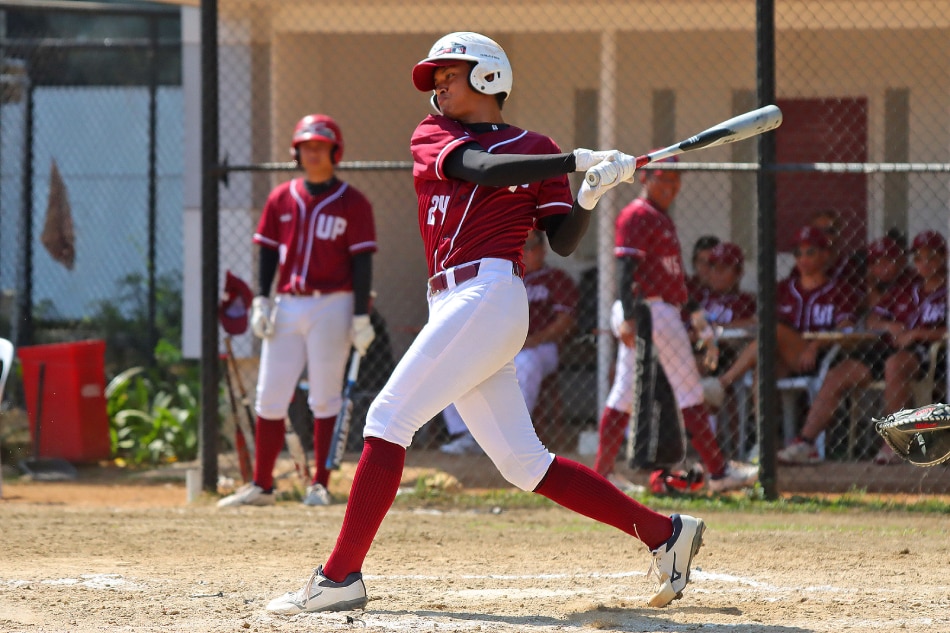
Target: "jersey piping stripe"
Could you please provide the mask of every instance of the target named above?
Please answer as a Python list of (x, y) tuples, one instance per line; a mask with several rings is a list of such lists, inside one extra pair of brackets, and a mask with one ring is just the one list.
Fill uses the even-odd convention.
[(435, 162), (435, 175), (440, 180), (445, 180), (441, 168), (443, 163), (442, 158), (450, 152), (461, 145), (469, 142), (473, 140), (469, 134), (465, 136), (461, 137), (446, 145), (438, 155)]
[[(441, 263), (442, 270), (445, 270), (445, 263), (453, 252), (456, 238), (465, 222), (472, 203), (480, 186), (476, 184), (470, 196), (464, 212), (456, 230), (452, 236), (449, 248)], [(510, 139), (502, 141), (493, 145), (486, 149), (487, 153), (491, 153), (497, 148), (519, 140), (527, 135), (527, 130), (523, 130), (519, 135)], [(439, 160), (436, 165), (441, 164)], [(472, 137), (462, 137), (466, 139)], [(449, 145), (446, 149), (453, 146)], [(446, 151), (444, 150), (440, 156)]]
[(273, 248), (279, 248), (279, 242), (275, 240), (270, 239), (264, 236), (259, 233), (255, 232), (253, 236), (253, 241), (262, 245), (267, 246)]
[(376, 247), (377, 243), (374, 241), (367, 241), (355, 244), (354, 244), (349, 247), (350, 253), (355, 253), (360, 251), (372, 249)]

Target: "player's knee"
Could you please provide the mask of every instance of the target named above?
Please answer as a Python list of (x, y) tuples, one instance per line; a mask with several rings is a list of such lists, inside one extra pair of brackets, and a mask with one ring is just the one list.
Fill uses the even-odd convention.
[(517, 456), (519, 455), (510, 455), (507, 459), (496, 461), (496, 465), (502, 475), (507, 481), (521, 490), (528, 492), (533, 491), (540, 483), (554, 458), (551, 453), (544, 451), (536, 454)]

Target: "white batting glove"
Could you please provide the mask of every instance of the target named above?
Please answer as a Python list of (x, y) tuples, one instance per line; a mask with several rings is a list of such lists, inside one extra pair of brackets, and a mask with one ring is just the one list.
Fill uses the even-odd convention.
[(590, 168), (598, 171), (601, 177), (598, 184), (592, 187), (588, 182), (586, 177), (578, 192), (577, 199), (580, 206), (588, 210), (593, 210), (600, 198), (608, 191), (619, 184), (635, 182), (634, 176), (636, 169), (636, 157), (615, 150), (604, 160)]
[(273, 305), (268, 297), (264, 296), (256, 296), (252, 302), (250, 320), (251, 329), (256, 336), (263, 339), (272, 336), (274, 332), (273, 311)]
[(575, 171), (581, 171), (585, 172), (594, 166), (606, 160), (614, 160), (622, 154), (617, 150), (608, 150), (598, 151), (581, 148), (573, 150), (576, 163)]
[(353, 346), (361, 356), (365, 356), (368, 349), (375, 337), (375, 333), (371, 323), (369, 315), (354, 315), (351, 327), (351, 341)]

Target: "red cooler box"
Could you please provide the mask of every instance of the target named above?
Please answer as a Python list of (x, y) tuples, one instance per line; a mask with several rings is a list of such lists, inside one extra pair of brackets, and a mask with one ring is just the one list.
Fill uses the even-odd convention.
[(104, 368), (105, 340), (89, 340), (75, 342), (22, 347), (17, 350), (22, 365), (25, 402), (29, 417), (31, 437), (36, 437), (36, 415), (38, 406), (40, 366), (45, 365), (42, 393), (42, 414), (39, 453), (40, 458), (60, 458), (73, 462), (93, 462), (110, 457), (109, 426), (105, 393), (105, 375)]

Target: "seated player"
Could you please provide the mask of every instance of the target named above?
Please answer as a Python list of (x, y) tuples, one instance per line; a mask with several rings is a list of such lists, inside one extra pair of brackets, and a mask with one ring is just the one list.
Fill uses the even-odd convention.
[(720, 243), (720, 238), (714, 235), (704, 235), (697, 239), (693, 246), (691, 262), (694, 274), (686, 278), (686, 286), (689, 299), (695, 299), (702, 290), (709, 287), (709, 279), (710, 267), (709, 256), (711, 251), (716, 245)]
[[(821, 459), (815, 444), (816, 439), (830, 424), (843, 397), (853, 389), (883, 376), (885, 360), (895, 352), (893, 341), (883, 340), (857, 349), (829, 370), (816, 397), (810, 408), (803, 428), (792, 444), (778, 452), (779, 463), (792, 464), (818, 463)], [(890, 311), (889, 305), (901, 294), (903, 288), (912, 285), (912, 276), (907, 271), (905, 253), (898, 243), (889, 237), (883, 237), (871, 243), (868, 248), (868, 281), (864, 299), (865, 325), (871, 329), (886, 329), (885, 325), (890, 323), (892, 319), (881, 316)], [(899, 286), (894, 284), (900, 278), (906, 282)]]
[[(813, 373), (819, 365), (822, 356), (827, 350), (828, 343), (805, 339), (802, 335), (807, 332), (827, 331), (852, 327), (855, 321), (856, 300), (852, 290), (829, 276), (827, 270), (831, 255), (830, 242), (825, 234), (811, 226), (805, 226), (798, 232), (795, 242), (796, 275), (790, 276), (779, 284), (777, 290), (777, 376), (782, 377)], [(727, 388), (755, 366), (757, 359), (757, 343), (753, 341), (739, 353), (738, 359), (718, 378), (722, 387)]]

